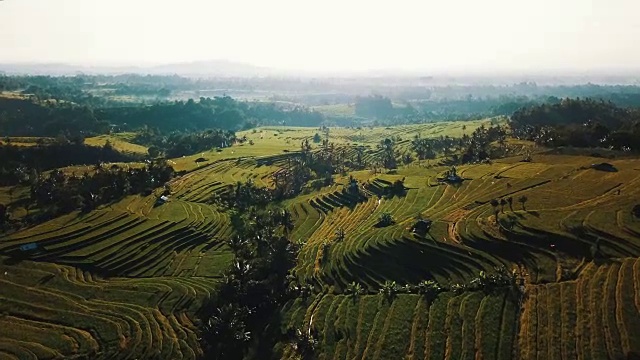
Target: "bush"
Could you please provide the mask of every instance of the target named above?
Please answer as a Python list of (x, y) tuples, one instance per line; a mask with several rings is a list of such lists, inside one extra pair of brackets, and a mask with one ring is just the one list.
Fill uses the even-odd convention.
[(378, 223), (379, 226), (387, 226), (391, 225), (396, 222), (395, 221), (392, 216), (391, 213), (387, 212), (383, 213), (379, 216)]

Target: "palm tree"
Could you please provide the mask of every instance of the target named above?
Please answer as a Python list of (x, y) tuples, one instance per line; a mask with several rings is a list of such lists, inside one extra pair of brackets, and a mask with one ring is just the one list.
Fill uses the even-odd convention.
[(233, 304), (227, 304), (215, 309), (212, 315), (205, 324), (205, 338), (212, 343), (218, 344), (216, 351), (221, 358), (227, 358), (237, 356), (237, 349), (241, 347), (241, 344), (251, 340), (251, 332), (247, 331), (246, 324), (246, 319), (248, 315), (248, 310)]
[(526, 195), (521, 195), (523, 196), (519, 197), (518, 201), (521, 203), (522, 207), (523, 210), (526, 211), (525, 204), (528, 200), (528, 199)]
[(234, 254), (237, 255), (240, 251), (242, 249), (247, 245), (248, 241), (244, 239), (239, 236), (235, 236), (227, 240), (228, 247), (229, 246)]
[(436, 282), (432, 280), (425, 280), (420, 282), (417, 286), (418, 293), (424, 295), (429, 299), (433, 299), (434, 298), (443, 290), (441, 286)]
[(341, 227), (337, 229), (336, 228), (335, 234), (336, 238), (335, 239), (336, 242), (340, 242), (344, 240), (346, 235), (345, 230)]
[(353, 295), (351, 296), (357, 297), (365, 293), (364, 287), (360, 284), (355, 282), (351, 282), (347, 287), (346, 292), (349, 295)]
[(296, 329), (291, 343), (294, 349), (302, 359), (314, 358), (314, 353), (316, 348), (318, 344), (318, 340), (314, 337), (315, 333), (311, 328), (306, 332), (300, 329)]
[(492, 199), (490, 203), (493, 208), (493, 210), (495, 215), (496, 221), (498, 218), (498, 211), (499, 201), (495, 199)]
[(387, 280), (384, 284), (380, 290), (380, 292), (387, 300), (391, 300), (394, 298), (398, 291), (398, 287), (395, 281), (391, 281)]
[(364, 157), (365, 153), (364, 152), (365, 150), (363, 146), (358, 146), (356, 149), (356, 158), (355, 163), (359, 166), (357, 167), (364, 168), (365, 166), (364, 161)]
[(379, 156), (383, 166), (388, 169), (392, 169), (396, 168), (396, 162), (394, 148), (394, 143), (392, 139), (386, 138), (380, 142), (378, 147), (382, 150)]
[(286, 235), (288, 236), (293, 229), (294, 228), (294, 224), (292, 219), (291, 214), (288, 210), (282, 210), (282, 215), (280, 219), (280, 222), (284, 229)]

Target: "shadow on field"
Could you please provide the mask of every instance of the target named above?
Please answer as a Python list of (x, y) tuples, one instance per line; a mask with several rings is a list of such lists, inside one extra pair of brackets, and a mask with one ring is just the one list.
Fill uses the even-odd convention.
[(13, 256), (15, 257), (9, 257), (4, 259), (2, 262), (3, 265), (9, 265), (7, 266), (17, 265), (21, 263), (24, 259), (17, 257)]

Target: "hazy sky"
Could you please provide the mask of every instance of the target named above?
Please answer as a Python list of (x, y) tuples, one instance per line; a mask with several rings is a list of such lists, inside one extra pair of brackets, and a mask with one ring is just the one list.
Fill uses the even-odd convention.
[(360, 70), (384, 68), (406, 70), (508, 70), (632, 68), (640, 67), (640, 0), (397, 0), (393, 1), (357, 0), (109, 0), (0, 0), (0, 62), (66, 62), (84, 64), (150, 64), (217, 59), (245, 62), (270, 67), (317, 71)]

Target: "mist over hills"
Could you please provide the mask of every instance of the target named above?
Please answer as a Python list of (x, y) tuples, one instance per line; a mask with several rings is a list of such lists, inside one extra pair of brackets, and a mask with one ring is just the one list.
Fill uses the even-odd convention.
[(508, 70), (432, 70), (396, 69), (392, 68), (326, 72), (275, 68), (255, 65), (248, 63), (226, 60), (206, 60), (202, 61), (183, 62), (149, 65), (97, 65), (77, 64), (58, 62), (0, 63), (0, 74), (11, 75), (49, 75), (54, 76), (134, 74), (149, 75), (174, 75), (193, 78), (270, 78), (369, 79), (378, 82), (382, 81), (390, 85), (394, 83), (405, 84), (418, 82), (423, 85), (503, 85), (524, 82), (535, 82), (539, 85), (572, 85), (589, 83), (608, 85), (640, 85), (640, 70), (629, 69), (539, 70), (524, 70), (520, 71)]
[(11, 75), (25, 74), (36, 75), (70, 76), (81, 74), (116, 74), (131, 73), (157, 75), (178, 75), (188, 77), (256, 77), (277, 75), (283, 73), (275, 70), (243, 63), (224, 60), (212, 60), (206, 61), (185, 62), (156, 65), (80, 65), (64, 63), (8, 63), (0, 64), (0, 73)]

